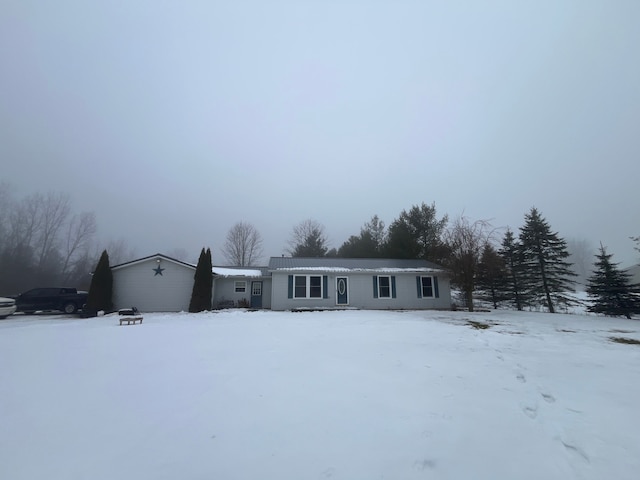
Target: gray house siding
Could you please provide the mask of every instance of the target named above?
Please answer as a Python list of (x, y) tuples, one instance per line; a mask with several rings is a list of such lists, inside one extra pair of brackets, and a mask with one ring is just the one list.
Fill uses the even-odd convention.
[(115, 309), (135, 307), (142, 312), (165, 312), (187, 311), (193, 287), (195, 268), (160, 257), (150, 257), (140, 261), (112, 268), (113, 280), (113, 301)]
[[(450, 285), (448, 277), (443, 274), (416, 272), (407, 273), (393, 272), (329, 272), (305, 270), (298, 271), (272, 271), (272, 284), (273, 288), (271, 309), (276, 310), (327, 308), (388, 309), (447, 309), (451, 307)], [(291, 294), (291, 283), (290, 276), (305, 276), (309, 275), (318, 276), (326, 276), (326, 286), (322, 291), (323, 298), (294, 298)], [(421, 276), (437, 276), (438, 290), (438, 298), (422, 298), (418, 296), (417, 278)], [(390, 291), (391, 298), (376, 298), (374, 292), (374, 279), (380, 276), (390, 277)], [(336, 277), (348, 277), (348, 303), (344, 305), (337, 305)]]
[[(237, 307), (245, 302), (250, 305), (251, 299), (253, 282), (262, 282), (262, 308), (271, 308), (271, 278), (265, 277), (215, 277), (214, 284), (213, 308), (218, 308), (222, 306), (228, 306), (228, 302), (233, 302), (233, 306)], [(239, 282), (245, 286), (245, 292), (236, 292), (236, 282)]]
[[(391, 259), (352, 259), (325, 257), (314, 258), (271, 257), (268, 267), (213, 267), (212, 308), (249, 305), (254, 308), (281, 310), (350, 308), (363, 309), (449, 309), (451, 305), (451, 292), (448, 273), (437, 265), (421, 260)], [(143, 312), (165, 312), (187, 311), (194, 283), (195, 266), (160, 254), (157, 254), (112, 267), (114, 282), (113, 300), (116, 309), (134, 307)], [(348, 289), (338, 292), (338, 278), (347, 279)], [(254, 283), (262, 286), (262, 296), (252, 295)], [(245, 291), (236, 291), (241, 284)], [(425, 277), (424, 286), (420, 277)]]
[(263, 278), (263, 303), (262, 308), (267, 309), (272, 309), (272, 278)]

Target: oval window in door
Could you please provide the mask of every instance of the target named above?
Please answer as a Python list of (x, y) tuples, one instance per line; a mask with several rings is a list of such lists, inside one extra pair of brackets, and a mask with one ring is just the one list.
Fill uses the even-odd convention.
[(340, 295), (344, 295), (346, 291), (346, 283), (345, 279), (341, 278), (338, 281), (338, 292)]

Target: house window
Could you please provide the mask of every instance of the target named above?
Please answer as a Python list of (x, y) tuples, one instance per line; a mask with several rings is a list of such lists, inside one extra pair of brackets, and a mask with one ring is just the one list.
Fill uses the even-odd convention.
[(322, 278), (319, 276), (310, 276), (309, 279), (309, 286), (310, 284), (309, 293), (310, 298), (322, 298)]
[(245, 293), (246, 291), (246, 281), (235, 281), (235, 292), (238, 293)]
[(421, 296), (430, 298), (434, 297), (433, 281), (433, 277), (429, 276), (422, 276), (420, 278), (421, 292)]
[(322, 276), (316, 276), (294, 275), (294, 298), (322, 298), (323, 290), (323, 285)]
[(378, 276), (378, 298), (391, 298), (391, 276)]
[(306, 289), (306, 281), (307, 277), (303, 276), (294, 276), (294, 298), (307, 298)]

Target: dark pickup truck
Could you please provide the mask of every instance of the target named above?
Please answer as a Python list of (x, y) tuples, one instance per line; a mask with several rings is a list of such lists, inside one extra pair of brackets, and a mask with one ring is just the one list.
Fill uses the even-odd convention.
[(76, 288), (36, 288), (23, 293), (15, 297), (16, 303), (17, 311), (29, 314), (38, 311), (45, 311), (58, 310), (68, 314), (72, 314), (83, 307), (87, 300), (88, 293), (83, 291), (77, 291)]

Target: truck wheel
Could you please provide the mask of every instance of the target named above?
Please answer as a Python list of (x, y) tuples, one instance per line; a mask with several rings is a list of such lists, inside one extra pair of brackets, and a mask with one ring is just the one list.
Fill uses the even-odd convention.
[(77, 309), (75, 304), (70, 302), (63, 306), (63, 309), (64, 313), (68, 314), (72, 314), (76, 312)]

